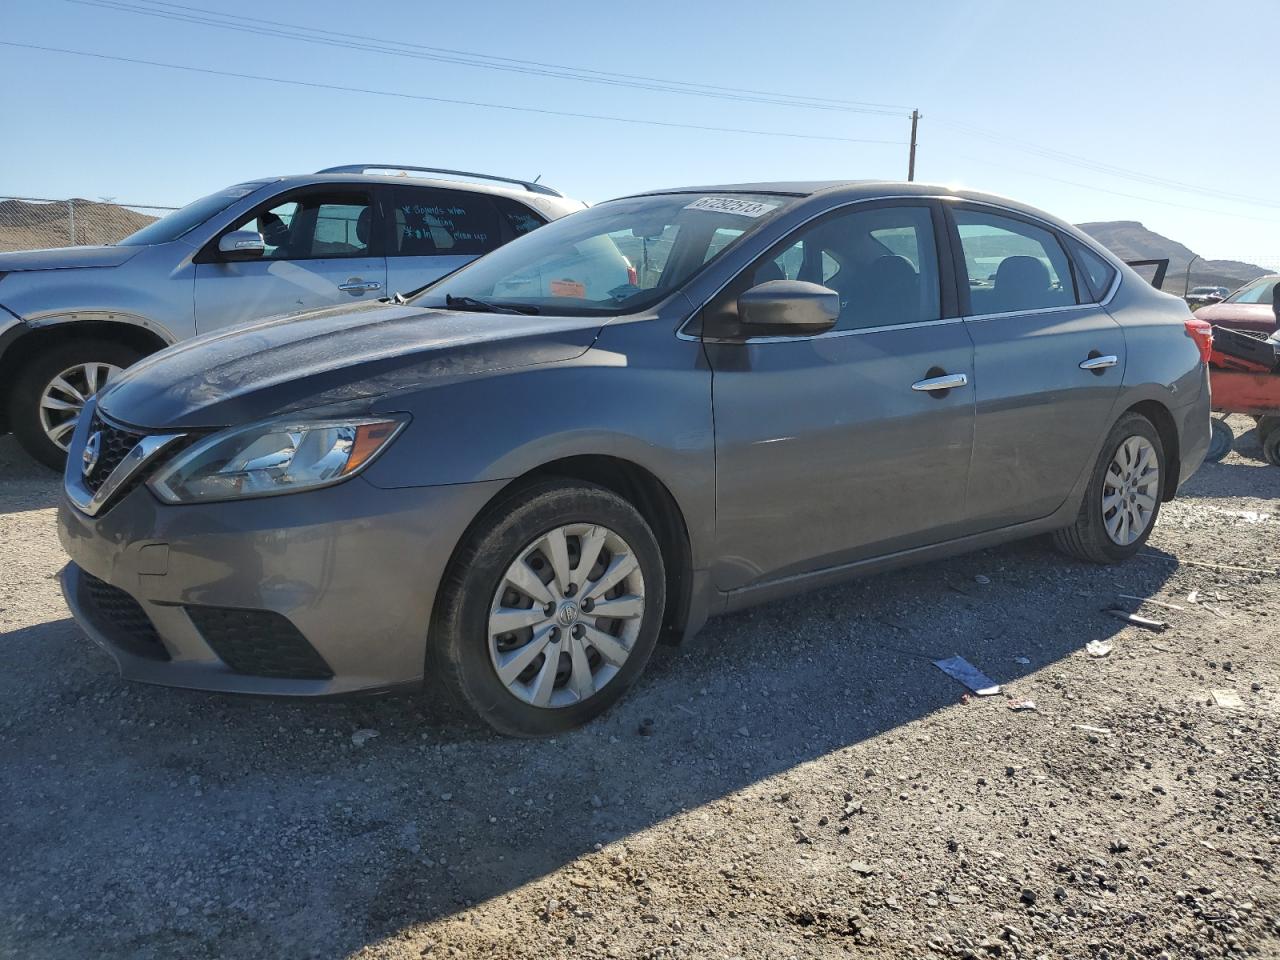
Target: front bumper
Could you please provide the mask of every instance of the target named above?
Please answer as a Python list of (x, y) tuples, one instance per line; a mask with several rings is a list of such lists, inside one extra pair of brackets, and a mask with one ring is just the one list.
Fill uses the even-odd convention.
[[(59, 537), (72, 562), (62, 571), (62, 589), (73, 615), (85, 632), (111, 655), (125, 678), (163, 685), (252, 694), (320, 696), (382, 691), (422, 681), (428, 630), (436, 590), (448, 559), (469, 522), (504, 482), (383, 490), (358, 477), (335, 486), (286, 496), (174, 507), (159, 502), (141, 485), (95, 517), (86, 516), (64, 497), (58, 513)], [(300, 659), (266, 648), (244, 657), (245, 644), (269, 645), (278, 633), (254, 632), (210, 642), (210, 617), (224, 624), (246, 611), (283, 627), (290, 642), (310, 647), (327, 670), (300, 669), (290, 677), (288, 665)]]

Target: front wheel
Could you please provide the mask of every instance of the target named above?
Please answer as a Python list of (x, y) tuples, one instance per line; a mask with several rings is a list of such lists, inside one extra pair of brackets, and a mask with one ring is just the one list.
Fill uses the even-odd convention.
[(550, 480), (517, 491), (486, 511), (454, 557), (442, 583), (428, 651), (427, 675), (447, 701), (504, 733), (517, 736), (550, 736), (586, 723), (618, 700), (642, 673), (656, 643), (665, 605), (665, 566), (656, 538), (635, 507), (609, 490), (579, 482)]
[(54, 469), (60, 470), (65, 462), (68, 445), (86, 401), (122, 370), (141, 358), (143, 354), (129, 346), (109, 340), (87, 339), (59, 343), (37, 354), (26, 362), (14, 382), (10, 396), (9, 424), (18, 441), (31, 456)]
[(1166, 466), (1163, 446), (1155, 426), (1140, 414), (1128, 413), (1118, 421), (1108, 436), (1091, 476), (1078, 516), (1072, 525), (1053, 534), (1055, 545), (1070, 556), (1098, 563), (1118, 563), (1136, 554), (1146, 542), (1156, 522), (1160, 508)]

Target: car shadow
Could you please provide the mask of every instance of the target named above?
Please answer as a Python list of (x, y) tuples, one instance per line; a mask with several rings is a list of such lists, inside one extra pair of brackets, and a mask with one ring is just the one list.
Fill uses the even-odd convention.
[(1256, 428), (1241, 429), (1241, 422), (1246, 418), (1231, 418), (1237, 431), (1231, 452), (1219, 463), (1206, 462), (1179, 490), (1179, 498), (1203, 498), (1250, 497), (1260, 499), (1280, 499), (1280, 469), (1268, 463), (1263, 457), (1261, 443)]
[(48, 508), (56, 505), (61, 485), (58, 473), (33, 459), (21, 449), (13, 435), (0, 435), (0, 513), (14, 513)]
[[(581, 730), (541, 742), (504, 739), (458, 723), (421, 697), (309, 702), (244, 698), (130, 685), (119, 681), (107, 660), (65, 619), (17, 630), (2, 638), (0, 700), (24, 713), (7, 721), (0, 757), (11, 783), (25, 784), (0, 811), (1, 913), (20, 909), (28, 935), (55, 923), (72, 903), (89, 905), (51, 941), (25, 942), (29, 955), (133, 955), (141, 943), (156, 954), (338, 957), (508, 892), (679, 813), (720, 801), (799, 765), (903, 728), (946, 708), (1005, 711), (1004, 696), (974, 700), (930, 661), (959, 654), (1019, 697), (1050, 681), (1032, 676), (1126, 626), (1101, 611), (1120, 594), (1155, 594), (1178, 566), (1167, 553), (1108, 569), (1066, 560), (1039, 539), (883, 575), (718, 618), (686, 647), (662, 649), (637, 687), (615, 710)], [(1014, 714), (1032, 738), (1045, 722), (1041, 713)], [(175, 915), (174, 902), (192, 905), (190, 917)], [(1075, 722), (1095, 721), (1084, 707)]]

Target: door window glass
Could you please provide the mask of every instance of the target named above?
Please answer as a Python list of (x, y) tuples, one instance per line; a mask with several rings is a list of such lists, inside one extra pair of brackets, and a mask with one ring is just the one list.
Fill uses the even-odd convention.
[(497, 209), (487, 195), (440, 189), (413, 187), (397, 187), (394, 192), (394, 213), (393, 254), (403, 256), (478, 256), (497, 248), (502, 243)]
[(266, 246), (263, 258), (273, 260), (360, 257), (370, 255), (371, 210), (367, 197), (360, 195), (335, 195), (329, 194), (298, 197), (260, 211), (238, 225), (234, 229), (256, 231), (262, 235)]
[(1070, 267), (1063, 248), (1051, 231), (1016, 219), (962, 208), (953, 211), (965, 261), (973, 315), (1015, 312), (1064, 306), (1076, 303)]

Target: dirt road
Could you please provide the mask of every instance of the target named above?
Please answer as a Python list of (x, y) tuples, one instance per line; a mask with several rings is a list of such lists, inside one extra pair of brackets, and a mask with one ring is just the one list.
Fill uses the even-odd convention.
[[(792, 599), (714, 622), (694, 645), (662, 654), (624, 705), (583, 731), (541, 743), (515, 742), (442, 725), (420, 699), (307, 703), (245, 699), (127, 685), (68, 618), (53, 577), (63, 562), (52, 527), (57, 482), (0, 438), (0, 956), (25, 958), (570, 957), (1141, 957), (1280, 956), (1280, 469), (1263, 465), (1252, 432), (1222, 464), (1206, 466), (1163, 515), (1145, 557), (1109, 570), (1068, 561), (1037, 540)], [(1005, 687), (999, 696), (971, 699), (930, 660), (960, 653)], [(1101, 612), (1120, 603), (1172, 625), (1161, 634), (1130, 626)], [(1012, 711), (1009, 698), (1034, 700), (1036, 710)], [(1108, 656), (1090, 656), (1089, 641), (1111, 645)], [(1146, 597), (1181, 609), (1120, 599)]]

